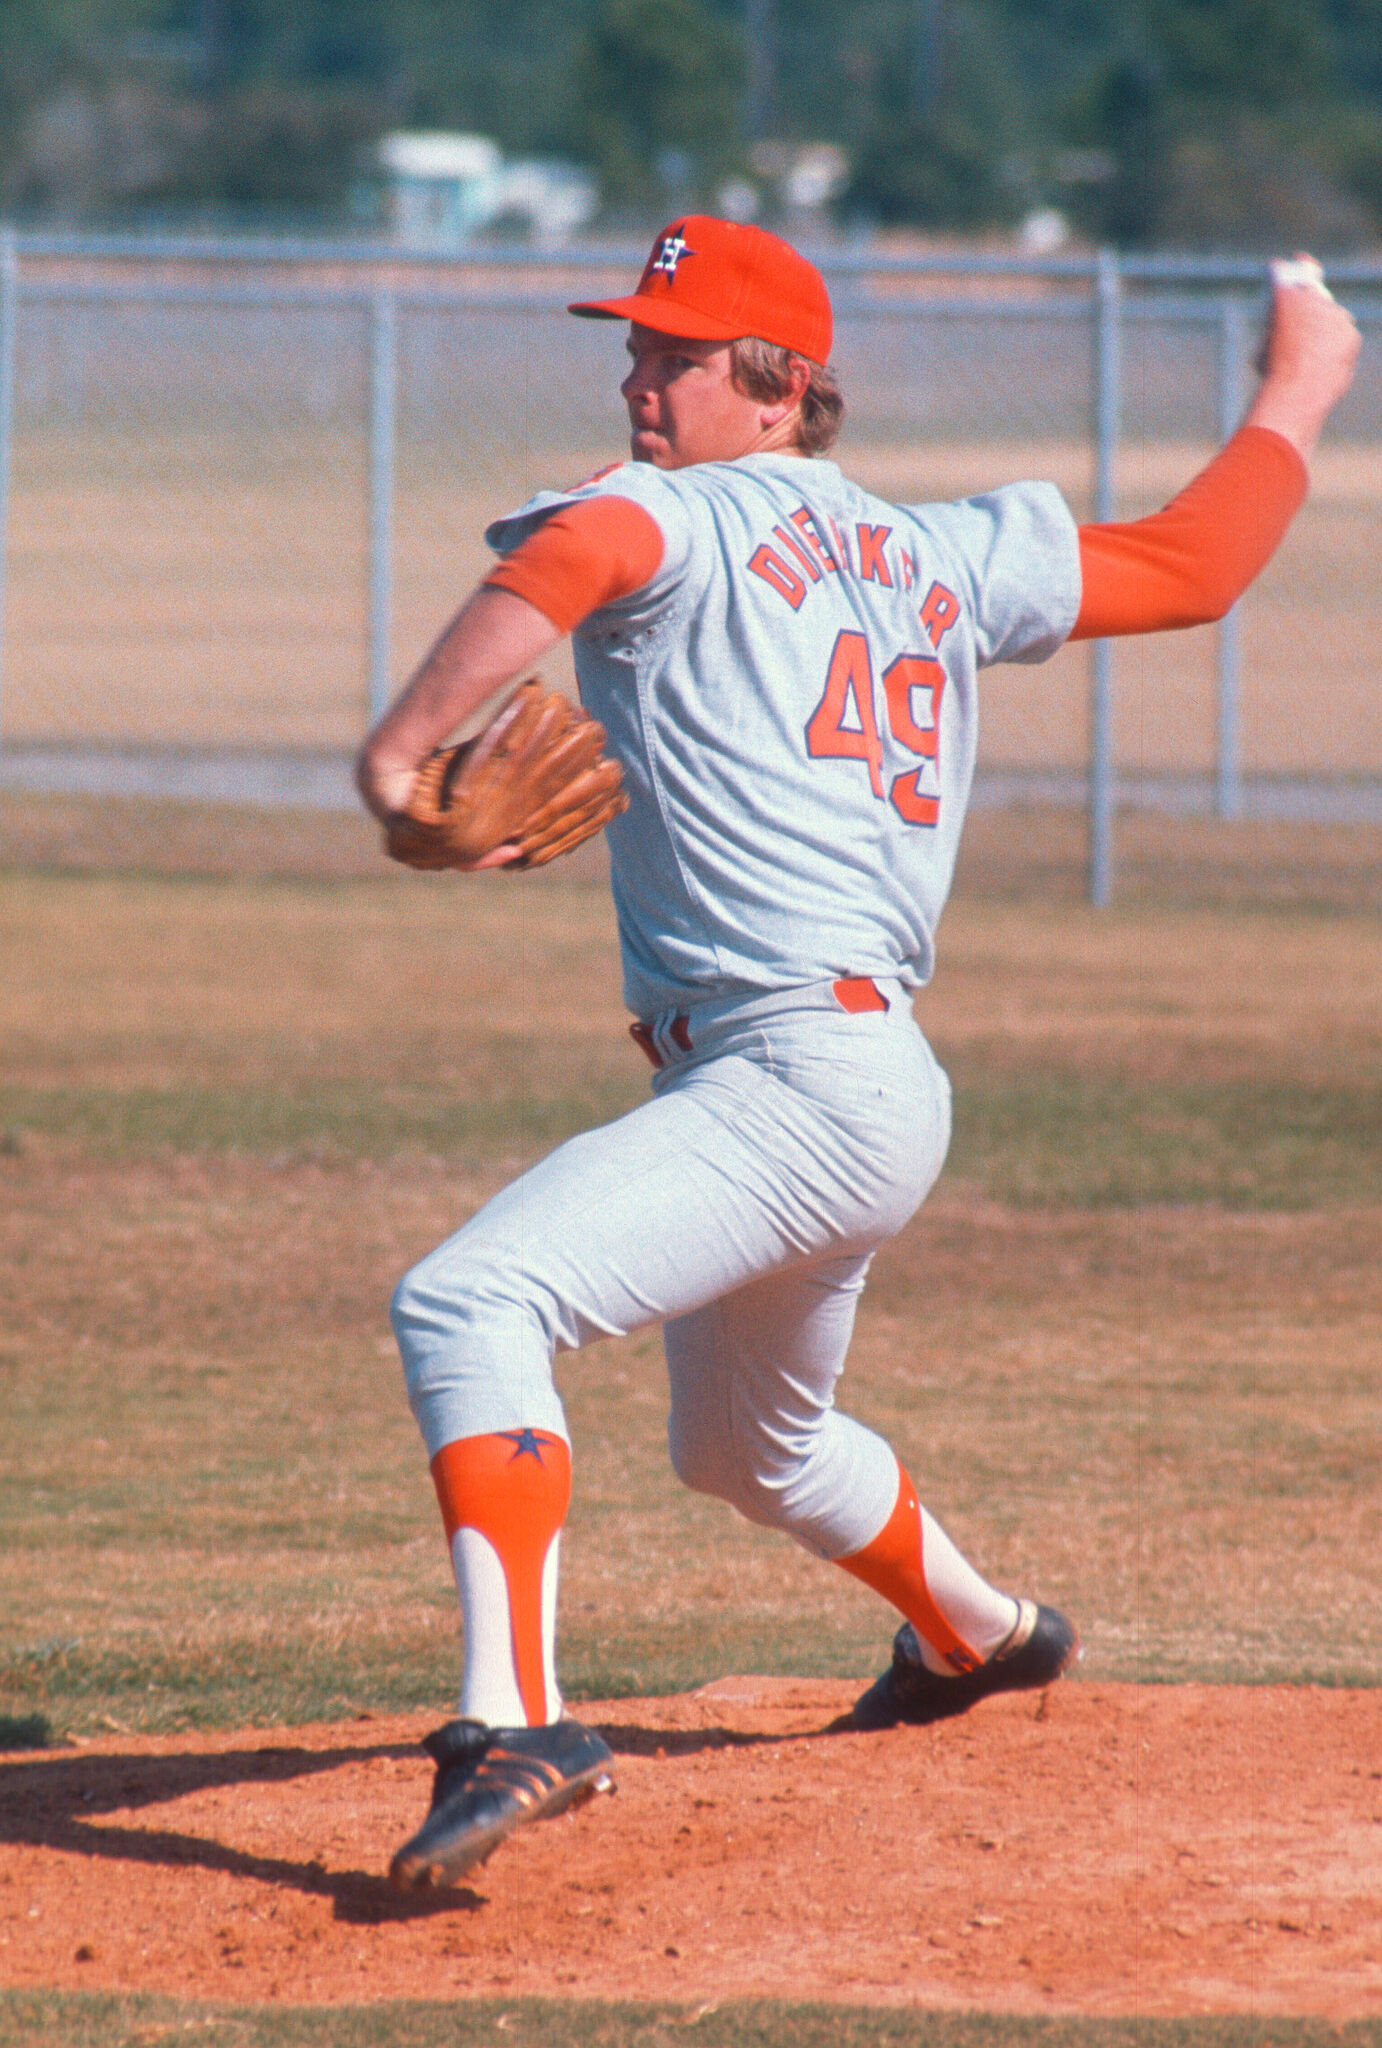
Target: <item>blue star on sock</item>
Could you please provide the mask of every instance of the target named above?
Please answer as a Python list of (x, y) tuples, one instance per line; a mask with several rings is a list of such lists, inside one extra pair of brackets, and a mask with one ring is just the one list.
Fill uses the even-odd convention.
[(499, 1433), (503, 1439), (516, 1445), (511, 1463), (525, 1455), (532, 1455), (540, 1465), (544, 1462), (542, 1456), (542, 1441), (533, 1430), (526, 1428), (515, 1431)]

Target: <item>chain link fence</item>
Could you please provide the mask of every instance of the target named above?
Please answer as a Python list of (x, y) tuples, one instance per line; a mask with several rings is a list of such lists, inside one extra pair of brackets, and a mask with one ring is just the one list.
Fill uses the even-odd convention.
[[(351, 804), (349, 762), (361, 733), (486, 566), (483, 525), (542, 485), (571, 481), (622, 453), (622, 328), (566, 318), (566, 301), (626, 287), (643, 254), (634, 249), (405, 262), (390, 250), (9, 238), (0, 270), (0, 786), (315, 805)], [(848, 417), (838, 459), (867, 485), (901, 501), (961, 495), (1021, 476), (1052, 477), (1080, 516), (1136, 516), (1171, 497), (1242, 415), (1266, 296), (1262, 264), (1066, 258), (1035, 262), (954, 255), (912, 260), (827, 256)], [(1382, 821), (1382, 708), (1373, 655), (1382, 622), (1382, 365), (1371, 345), (1319, 456), (1312, 498), (1275, 563), (1221, 628), (1064, 652), (1041, 670), (994, 670), (986, 680), (977, 802), (1032, 799), (1090, 807), (1093, 894), (1108, 893), (1110, 819), (1118, 802), (1221, 814)], [(1334, 275), (1372, 342), (1382, 318), (1382, 268), (1352, 264)]]

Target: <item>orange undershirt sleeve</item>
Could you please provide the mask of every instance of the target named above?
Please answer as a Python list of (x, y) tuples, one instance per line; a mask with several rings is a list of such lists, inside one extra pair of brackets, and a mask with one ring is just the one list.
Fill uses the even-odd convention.
[[(1287, 440), (1265, 428), (1246, 427), (1163, 510), (1139, 521), (1083, 525), (1079, 530), (1083, 597), (1072, 640), (1191, 627), (1222, 617), (1273, 555), (1307, 493), (1305, 463)], [(639, 504), (612, 494), (577, 502), (558, 511), (486, 576), (486, 585), (512, 591), (534, 605), (562, 632), (569, 632), (594, 610), (631, 594), (654, 576), (663, 557), (663, 538), (657, 523)]]
[(1221, 618), (1271, 558), (1306, 495), (1309, 477), (1302, 457), (1287, 439), (1264, 428), (1244, 427), (1192, 482), (1160, 512), (1133, 522), (1086, 525), (1079, 528), (1083, 600), (1071, 638), (1078, 640), (1195, 626)]
[(536, 607), (563, 633), (569, 632), (594, 610), (629, 595), (649, 581), (662, 563), (664, 548), (662, 532), (650, 514), (635, 502), (613, 494), (573, 502), (555, 513), (486, 576), (485, 585), (512, 591)]

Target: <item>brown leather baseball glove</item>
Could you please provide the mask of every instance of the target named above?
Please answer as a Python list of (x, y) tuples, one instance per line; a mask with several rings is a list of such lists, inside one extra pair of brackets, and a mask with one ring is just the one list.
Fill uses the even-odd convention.
[(602, 757), (605, 730), (579, 706), (530, 677), (481, 736), (460, 745), (435, 750), (422, 765), (406, 809), (390, 815), (385, 828), (385, 848), (390, 857), (418, 869), (471, 869), (500, 847), (516, 846), (516, 858), (503, 864), (522, 869), (540, 866), (575, 847), (628, 808), (619, 763)]

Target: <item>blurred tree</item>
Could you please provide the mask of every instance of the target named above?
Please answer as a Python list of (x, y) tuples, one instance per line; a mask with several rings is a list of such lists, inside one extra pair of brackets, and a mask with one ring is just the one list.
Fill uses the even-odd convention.
[[(692, 199), (711, 202), (724, 173), (740, 166), (750, 99), (769, 142), (836, 141), (855, 162), (845, 211), (860, 218), (971, 230), (1011, 221), (1032, 205), (1057, 204), (1090, 236), (1124, 243), (1359, 239), (1382, 225), (1382, 0), (849, 0), (516, 0), (133, 0), (0, 0), (0, 206), (30, 217), (98, 221), (153, 205), (339, 217), (381, 134), (393, 126), (436, 126), (488, 133), (510, 153), (576, 153), (600, 172), (615, 212), (651, 215)], [(749, 29), (761, 61), (751, 81), (745, 72)]]
[(1173, 185), (1174, 126), (1164, 70), (1153, 60), (1128, 56), (1112, 61), (1068, 112), (1064, 132), (1077, 148), (1066, 161), (1073, 166), (1063, 201), (1079, 223), (1097, 242), (1123, 246), (1140, 246), (1156, 239), (1166, 214)]
[(1002, 7), (991, 0), (974, 0), (964, 9), (929, 0), (892, 0), (851, 21), (851, 35), (868, 39), (869, 106), (855, 144), (855, 168), (843, 201), (845, 212), (891, 226), (909, 223), (930, 228), (977, 229), (1010, 223), (1022, 209), (1022, 180), (1013, 176), (1013, 163), (1031, 138), (1022, 85), (1007, 56), (1008, 37)]
[(575, 67), (569, 138), (574, 149), (597, 169), (612, 203), (642, 207), (662, 196), (673, 209), (692, 200), (711, 201), (717, 183), (740, 157), (746, 47), (739, 26), (711, 11), (704, 0), (602, 0), (585, 36)]
[(959, 133), (953, 124), (909, 112), (876, 117), (860, 151), (844, 198), (847, 211), (886, 226), (910, 224), (930, 228), (975, 229), (1011, 222), (1015, 211), (1014, 195), (1001, 181), (999, 164), (979, 139)]
[(1335, 77), (1347, 82), (1350, 95), (1321, 114), (1329, 152), (1339, 168), (1345, 187), (1363, 205), (1373, 230), (1382, 230), (1382, 0), (1328, 0), (1325, 10)]
[(558, 154), (564, 150), (574, 89), (573, 79), (593, 0), (507, 0), (503, 7), (481, 0), (398, 0), (397, 36), (402, 54), (401, 70), (408, 125), (456, 129), (490, 135), (509, 153)]
[(1200, 109), (1277, 112), (1318, 94), (1329, 66), (1323, 9), (1304, 0), (1152, 0), (1146, 14), (1147, 32), (1173, 94), (1191, 113)]
[(1085, 156), (1105, 156), (1106, 174), (1073, 183), (1061, 201), (1094, 239), (1131, 247), (1156, 242), (1267, 247), (1298, 238), (1328, 246), (1357, 238), (1365, 226), (1361, 210), (1345, 192), (1338, 150), (1327, 141), (1327, 108), (1342, 93), (1324, 5), (1292, 0), (1150, 0), (1135, 18), (1127, 12), (1121, 25), (1122, 45), (1093, 66), (1078, 91), (1068, 97), (1058, 126)]
[(1323, 12), (1336, 75), (1347, 83), (1354, 92), (1376, 96), (1382, 93), (1382, 0), (1325, 0)]

